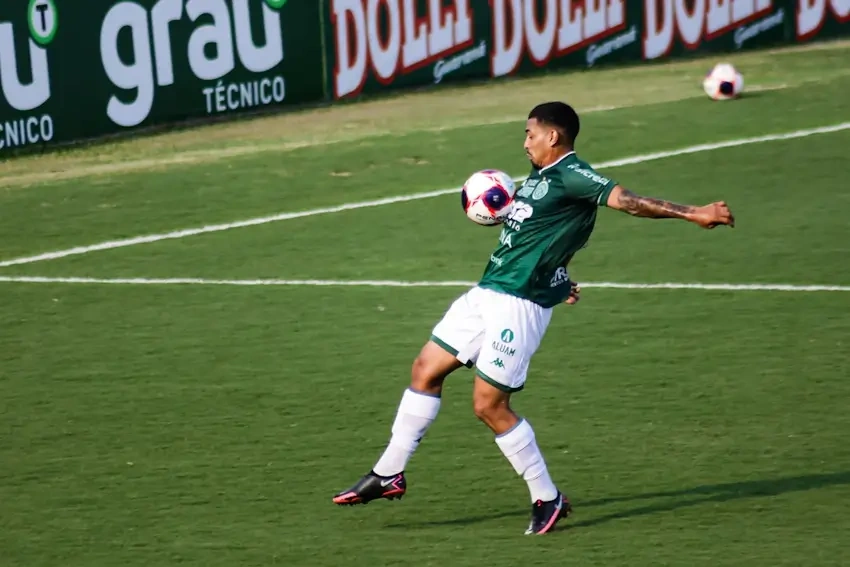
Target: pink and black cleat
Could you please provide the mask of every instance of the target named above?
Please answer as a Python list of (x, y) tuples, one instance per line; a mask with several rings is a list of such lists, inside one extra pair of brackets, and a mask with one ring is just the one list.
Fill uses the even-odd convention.
[(333, 498), (333, 502), (338, 505), (347, 505), (366, 504), (372, 500), (383, 499), (393, 500), (402, 498), (406, 491), (406, 480), (403, 472), (389, 477), (380, 476), (371, 471), (360, 479), (353, 487), (339, 493)]
[(544, 502), (539, 500), (532, 505), (532, 513), (530, 523), (525, 533), (527, 535), (542, 535), (547, 533), (552, 530), (560, 519), (568, 517), (573, 510), (569, 501), (560, 491), (554, 500)]

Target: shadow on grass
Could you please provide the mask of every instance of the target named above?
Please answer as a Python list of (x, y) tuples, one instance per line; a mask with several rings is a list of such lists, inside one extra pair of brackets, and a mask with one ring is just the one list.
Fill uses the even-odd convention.
[[(741, 499), (774, 496), (789, 493), (850, 484), (850, 472), (805, 475), (775, 479), (747, 481), (699, 486), (682, 490), (650, 492), (628, 496), (605, 498), (587, 501), (574, 501), (573, 504), (577, 511), (599, 506), (653, 499), (676, 499), (670, 502), (649, 504), (576, 522), (568, 521), (562, 526), (569, 529), (595, 526), (614, 520), (631, 518), (671, 511), (704, 504), (728, 502)], [(436, 521), (415, 521), (391, 524), (385, 527), (408, 529), (412, 528), (435, 527), (464, 526), (508, 517), (527, 516), (529, 512), (528, 507), (491, 514), (469, 516)]]

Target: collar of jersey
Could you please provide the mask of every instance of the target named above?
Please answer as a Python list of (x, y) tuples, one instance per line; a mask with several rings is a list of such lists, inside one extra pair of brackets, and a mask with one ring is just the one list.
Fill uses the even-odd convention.
[(548, 165), (538, 170), (538, 173), (542, 172), (547, 169), (553, 167), (568, 157), (572, 155), (575, 155), (576, 151), (571, 151), (560, 158), (551, 164)]

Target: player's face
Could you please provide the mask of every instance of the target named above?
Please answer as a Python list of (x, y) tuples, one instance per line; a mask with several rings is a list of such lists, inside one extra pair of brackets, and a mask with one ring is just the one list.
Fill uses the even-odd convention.
[(550, 132), (540, 124), (536, 118), (532, 118), (527, 121), (526, 128), (526, 136), (524, 146), (525, 151), (528, 158), (534, 167), (540, 167), (546, 156), (551, 150), (550, 137)]

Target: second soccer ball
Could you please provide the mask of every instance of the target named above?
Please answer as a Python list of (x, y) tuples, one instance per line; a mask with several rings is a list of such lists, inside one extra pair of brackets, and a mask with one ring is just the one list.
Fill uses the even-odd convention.
[(714, 100), (730, 100), (738, 97), (742, 93), (744, 85), (744, 80), (742, 76), (731, 63), (717, 63), (705, 77), (703, 81), (703, 88), (707, 95)]

